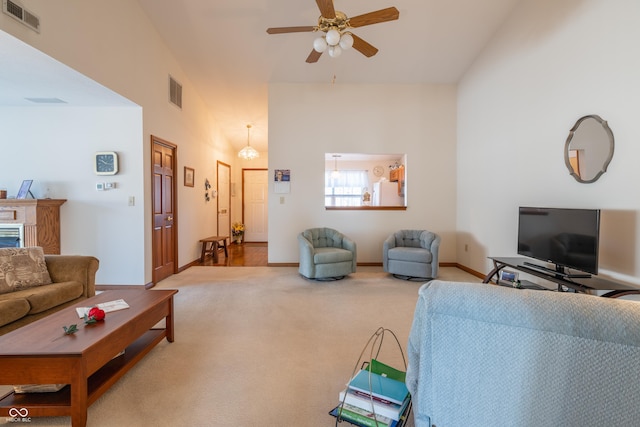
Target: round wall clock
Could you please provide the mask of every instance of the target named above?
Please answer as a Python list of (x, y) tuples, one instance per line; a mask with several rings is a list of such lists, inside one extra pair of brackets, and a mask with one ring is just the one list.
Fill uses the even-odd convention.
[(97, 152), (95, 155), (95, 161), (94, 166), (96, 175), (114, 175), (118, 173), (118, 158), (117, 153), (113, 152)]
[(384, 173), (384, 169), (382, 166), (378, 165), (373, 168), (373, 172), (375, 176), (379, 177), (383, 175)]

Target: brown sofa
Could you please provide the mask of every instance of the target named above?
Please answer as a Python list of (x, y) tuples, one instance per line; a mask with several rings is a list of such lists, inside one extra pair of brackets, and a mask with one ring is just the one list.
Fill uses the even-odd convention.
[(95, 295), (95, 276), (99, 266), (99, 262), (97, 258), (90, 256), (68, 255), (44, 255), (46, 266), (52, 283), (17, 290), (5, 293), (0, 293), (0, 335), (4, 334), (73, 304)]

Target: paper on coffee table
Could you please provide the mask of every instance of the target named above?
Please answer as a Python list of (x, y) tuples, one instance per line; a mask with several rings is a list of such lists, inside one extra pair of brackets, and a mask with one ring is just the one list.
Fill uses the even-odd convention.
[[(116, 300), (97, 304), (96, 307), (97, 307), (107, 313), (124, 309), (129, 308), (129, 306), (123, 299)], [(89, 311), (92, 307), (77, 307), (76, 310), (79, 317), (82, 318), (87, 315)]]

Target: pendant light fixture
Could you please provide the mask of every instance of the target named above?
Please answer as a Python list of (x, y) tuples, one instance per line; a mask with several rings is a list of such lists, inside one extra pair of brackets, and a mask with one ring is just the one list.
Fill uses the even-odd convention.
[(337, 158), (342, 156), (338, 154), (335, 154), (333, 155), (334, 159), (334, 169), (331, 173), (331, 177), (332, 179), (336, 179), (340, 177), (340, 173), (337, 167)]
[(250, 146), (250, 131), (251, 125), (247, 123), (247, 146), (242, 149), (238, 154), (238, 157), (242, 158), (246, 160), (251, 160), (256, 158), (259, 157), (259, 153), (254, 148)]

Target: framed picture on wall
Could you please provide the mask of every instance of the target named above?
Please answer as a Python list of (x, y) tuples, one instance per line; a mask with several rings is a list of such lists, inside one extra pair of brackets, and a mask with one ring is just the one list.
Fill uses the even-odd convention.
[(190, 187), (194, 187), (195, 179), (195, 170), (192, 168), (188, 167), (184, 167), (184, 186)]

